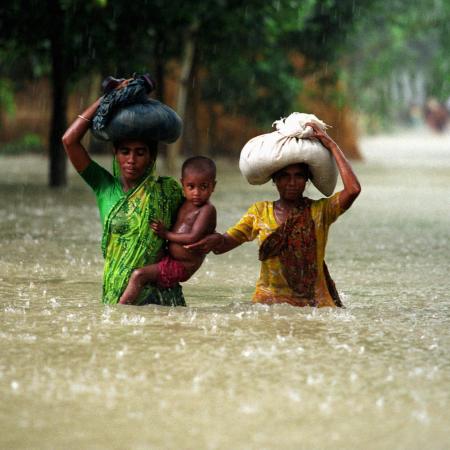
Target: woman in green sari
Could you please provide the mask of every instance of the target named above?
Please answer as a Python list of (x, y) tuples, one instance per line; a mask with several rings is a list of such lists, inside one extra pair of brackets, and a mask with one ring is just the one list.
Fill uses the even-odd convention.
[[(88, 130), (100, 104), (100, 98), (78, 116), (65, 133), (62, 139), (65, 150), (73, 166), (81, 176), (92, 188), (96, 197), (103, 229), (102, 249), (105, 260), (102, 302), (109, 304), (116, 304), (127, 285), (130, 274), (136, 268), (155, 263), (162, 257), (166, 243), (151, 230), (150, 222), (158, 220), (162, 221), (166, 227), (170, 229), (182, 200), (182, 192), (178, 183), (170, 177), (156, 177), (155, 172), (155, 163), (157, 152), (157, 141), (144, 139), (137, 133), (136, 138), (130, 137), (114, 142), (113, 175), (93, 160), (80, 142)], [(149, 285), (143, 291), (135, 304), (145, 304), (149, 303), (172, 306), (186, 306), (180, 285), (167, 289), (160, 289)]]

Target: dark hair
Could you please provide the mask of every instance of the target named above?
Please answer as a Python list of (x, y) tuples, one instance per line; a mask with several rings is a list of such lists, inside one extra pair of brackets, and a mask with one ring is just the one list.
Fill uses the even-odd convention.
[[(295, 163), (289, 165), (299, 165), (305, 172), (306, 181), (310, 180), (311, 178), (311, 173), (309, 167), (306, 163)], [(276, 179), (284, 169), (284, 168), (281, 169), (273, 173), (271, 176), (272, 181), (276, 182)]]
[(184, 161), (181, 171), (183, 177), (186, 171), (191, 170), (198, 172), (205, 172), (210, 175), (212, 179), (216, 179), (216, 166), (213, 160), (207, 157), (203, 156), (195, 156), (191, 157)]

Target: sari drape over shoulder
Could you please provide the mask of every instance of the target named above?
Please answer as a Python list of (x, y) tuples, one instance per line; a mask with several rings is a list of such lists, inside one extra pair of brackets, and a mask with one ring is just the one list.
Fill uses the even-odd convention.
[[(273, 202), (269, 201), (258, 202), (252, 205), (239, 222), (227, 230), (227, 234), (239, 243), (248, 242), (257, 238), (261, 249), (260, 258), (262, 259), (260, 273), (253, 296), (253, 302), (270, 303), (287, 303), (297, 306), (342, 306), (335, 286), (330, 276), (324, 260), (326, 244), (330, 225), (344, 212), (341, 208), (339, 202), (339, 192), (330, 197), (312, 201), (305, 199), (306, 214), (299, 214), (295, 211), (281, 229), (274, 215)], [(298, 258), (307, 258), (297, 267)], [(274, 233), (276, 234), (264, 245), (265, 240)], [(304, 275), (306, 279), (300, 280)]]
[[(117, 165), (114, 164), (114, 176), (93, 161), (90, 166), (81, 175), (95, 191), (103, 225), (102, 249), (105, 260), (102, 303), (116, 304), (127, 285), (132, 271), (137, 268), (157, 262), (165, 251), (165, 241), (156, 235), (150, 227), (150, 222), (160, 220), (167, 228), (171, 227), (182, 200), (181, 188), (175, 180), (169, 177), (155, 177), (153, 167), (137, 187), (125, 193), (121, 188)], [(160, 289), (148, 284), (142, 291), (135, 304), (151, 303), (174, 306), (184, 306), (185, 302), (180, 285), (167, 289)]]
[(316, 306), (315, 295), (315, 286), (317, 275), (317, 264), (315, 227), (311, 215), (310, 208), (312, 201), (306, 198), (301, 198), (297, 207), (293, 209), (285, 221), (271, 234), (263, 241), (259, 249), (259, 259), (263, 261), (269, 258), (278, 257), (280, 261), (282, 272), (289, 286), (300, 298), (304, 298), (312, 306)]

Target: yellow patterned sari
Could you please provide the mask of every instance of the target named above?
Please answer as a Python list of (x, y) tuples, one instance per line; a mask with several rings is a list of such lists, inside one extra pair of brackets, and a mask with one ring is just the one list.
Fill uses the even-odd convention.
[[(335, 290), (333, 282), (329, 276), (324, 260), (326, 244), (330, 225), (337, 219), (342, 212), (339, 203), (339, 192), (331, 197), (311, 202), (311, 217), (314, 223), (316, 242), (316, 259), (317, 273), (314, 288), (314, 295), (316, 306), (342, 306)], [(269, 303), (289, 303), (296, 306), (306, 306), (310, 304), (308, 300), (297, 293), (290, 287), (284, 275), (279, 256), (261, 261), (261, 268), (259, 277), (253, 297), (253, 302)], [(240, 243), (251, 241), (257, 238), (260, 244), (279, 227), (274, 214), (273, 202), (264, 201), (253, 204), (237, 224), (227, 230), (227, 234)]]

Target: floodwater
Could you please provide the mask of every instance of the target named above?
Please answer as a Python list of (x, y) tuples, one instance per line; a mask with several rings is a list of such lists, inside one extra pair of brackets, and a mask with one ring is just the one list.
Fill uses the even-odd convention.
[[(450, 136), (436, 136), (425, 131), (393, 137), (383, 135), (362, 140), (365, 162), (354, 165), (364, 189), (359, 200), (332, 228), (326, 259), (347, 309), (320, 309), (251, 305), (250, 300), (258, 269), (256, 246), (250, 243), (224, 256), (209, 256), (200, 270), (184, 287), (188, 308), (104, 306), (100, 303), (102, 265), (99, 220), (92, 193), (71, 170), (70, 187), (57, 192), (46, 188), (47, 160), (37, 157), (1, 158), (0, 203), (0, 396), (0, 447), (19, 449), (124, 449), (419, 449), (448, 449), (450, 416), (450, 279), (449, 274)], [(274, 186), (248, 187), (233, 164), (219, 163), (218, 187), (212, 199), (218, 208), (220, 231), (235, 222), (254, 200), (275, 199)]]

